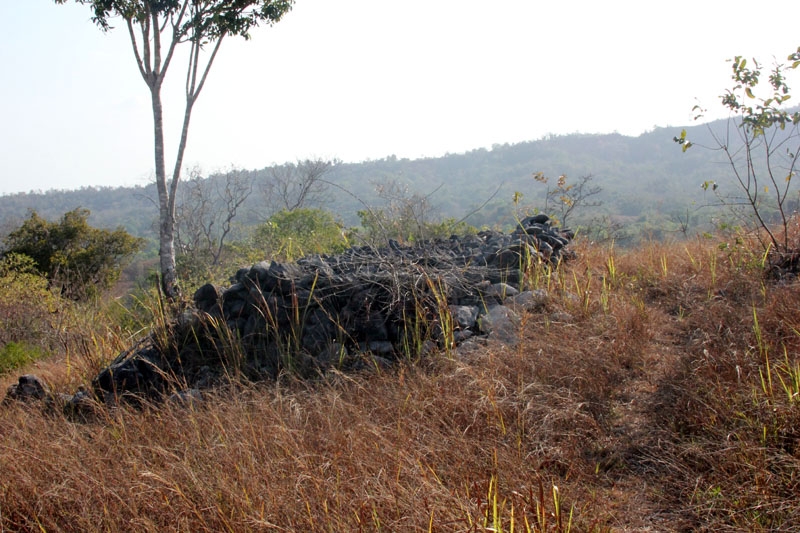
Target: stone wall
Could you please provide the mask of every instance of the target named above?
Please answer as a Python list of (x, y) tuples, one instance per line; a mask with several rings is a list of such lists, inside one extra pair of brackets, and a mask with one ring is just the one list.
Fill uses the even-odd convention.
[(551, 226), (546, 215), (525, 218), (514, 233), (487, 232), (406, 246), (390, 240), (385, 248), (355, 247), (335, 256), (309, 256), (292, 263), (264, 261), (236, 272), (229, 287), (203, 286), (194, 295), (194, 305), (163, 331), (155, 332), (118, 357), (93, 380), (93, 390), (101, 400), (160, 398), (169, 393), (210, 387), (235, 375), (255, 380), (275, 377), (286, 370), (302, 376), (318, 375), (331, 368), (351, 370), (373, 365), (386, 366), (401, 358), (413, 359), (440, 349), (449, 350), (473, 336), (491, 335), (507, 343), (516, 342), (520, 312), (544, 306), (547, 296), (543, 291), (521, 291), (524, 273), (532, 262), (557, 263), (572, 256), (567, 247), (574, 233)]

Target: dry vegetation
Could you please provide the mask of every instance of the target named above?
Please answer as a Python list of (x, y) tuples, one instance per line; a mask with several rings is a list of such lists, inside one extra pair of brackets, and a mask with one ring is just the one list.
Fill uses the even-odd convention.
[[(650, 244), (629, 252), (578, 245), (579, 258), (548, 279), (531, 273), (534, 280), (553, 295), (546, 313), (528, 315), (522, 326), (524, 341), (512, 349), (491, 342), (457, 350), (455, 355), (358, 375), (330, 374), (323, 379), (303, 382), (287, 377), (276, 383), (231, 386), (196, 408), (170, 406), (141, 410), (121, 409), (88, 422), (74, 422), (35, 406), (9, 406), (0, 413), (0, 531), (776, 531), (792, 531), (800, 522), (800, 283), (764, 281), (755, 247), (722, 246), (712, 239), (688, 243)], [(54, 389), (73, 392), (77, 382), (88, 380), (98, 362), (74, 353), (68, 367), (63, 358), (44, 361), (30, 370), (48, 379)], [(95, 333), (82, 353), (112, 355), (119, 342)], [(18, 373), (1, 378), (6, 387)]]

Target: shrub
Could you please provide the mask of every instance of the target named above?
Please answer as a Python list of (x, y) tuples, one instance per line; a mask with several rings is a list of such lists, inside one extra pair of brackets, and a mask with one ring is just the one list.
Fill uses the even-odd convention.
[(33, 261), (30, 257), (12, 253), (0, 258), (0, 345), (11, 343), (25, 343), (49, 348), (54, 345), (55, 319), (60, 306), (59, 298), (48, 289), (48, 280), (37, 272)]
[(46, 277), (51, 286), (58, 288), (63, 296), (76, 300), (84, 300), (96, 295), (98, 290), (107, 289), (118, 279), (123, 263), (140, 249), (143, 241), (130, 235), (121, 228), (111, 231), (91, 227), (87, 222), (89, 210), (78, 208), (63, 215), (59, 222), (50, 222), (38, 216), (36, 212), (31, 212), (28, 219), (6, 237), (4, 255), (21, 254), (31, 258), (37, 271)]
[(343, 226), (330, 212), (320, 209), (300, 208), (289, 211), (284, 210), (272, 215), (265, 224), (257, 228), (254, 238), (254, 244), (274, 257), (291, 260), (310, 254), (335, 253), (340, 252), (347, 248), (348, 241), (343, 231)]
[(39, 349), (35, 347), (26, 345), (25, 343), (18, 343), (13, 341), (5, 344), (0, 350), (0, 375), (14, 369), (19, 368), (30, 362), (43, 357), (44, 353)]

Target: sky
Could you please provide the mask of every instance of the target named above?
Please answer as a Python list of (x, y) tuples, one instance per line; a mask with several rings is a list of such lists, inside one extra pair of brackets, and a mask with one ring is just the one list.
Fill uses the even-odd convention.
[[(226, 37), (193, 113), (184, 165), (208, 174), (231, 168), (255, 169), (309, 157), (337, 158), (349, 163), (392, 156), (412, 158), (429, 157), (537, 139), (550, 134), (617, 132), (634, 136), (658, 127), (692, 125), (694, 104), (709, 108), (708, 118), (724, 117), (718, 98), (730, 84), (730, 57), (754, 57), (766, 64), (783, 59), (800, 45), (800, 35), (788, 21), (798, 21), (800, 5), (796, 0), (777, 0), (764, 4), (734, 0), (701, 0), (697, 2), (622, 0), (299, 0), (279, 24), (254, 30), (249, 41)], [(0, 194), (91, 186), (143, 185), (154, 179), (152, 121), (149, 92), (138, 71), (124, 23), (104, 34), (91, 21), (89, 7), (72, 3), (57, 6), (52, 0), (0, 1)], [(183, 111), (184, 62), (172, 63), (164, 90), (167, 168), (173, 165)]]

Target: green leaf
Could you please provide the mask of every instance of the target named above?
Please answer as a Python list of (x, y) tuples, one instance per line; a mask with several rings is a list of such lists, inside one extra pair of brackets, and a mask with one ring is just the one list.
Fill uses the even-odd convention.
[(753, 99), (755, 98), (754, 94), (752, 92), (751, 88), (747, 87), (745, 90), (746, 95), (750, 98)]

